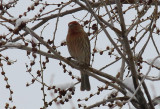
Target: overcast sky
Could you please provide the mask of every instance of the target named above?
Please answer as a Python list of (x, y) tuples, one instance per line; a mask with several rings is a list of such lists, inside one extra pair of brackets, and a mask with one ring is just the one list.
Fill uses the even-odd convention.
[[(13, 96), (13, 103), (8, 104), (15, 105), (19, 109), (38, 109), (44, 105), (42, 100), (43, 96), (41, 89), (42, 85), (37, 82), (30, 86), (26, 88), (26, 83), (31, 83), (32, 78), (30, 74), (26, 70), (25, 64), (29, 64), (33, 58), (29, 59), (28, 58), (25, 51), (14, 49), (9, 49), (2, 52), (3, 55), (11, 58), (9, 59), (16, 61), (13, 65), (9, 66), (4, 65), (4, 69), (6, 73), (6, 75), (9, 79), (9, 83), (14, 93)], [(50, 62), (51, 63), (47, 64), (47, 68), (44, 72), (44, 82), (49, 85), (55, 85), (59, 86), (63, 85), (67, 83), (76, 83), (76, 80), (72, 80), (70, 76), (66, 73), (64, 74), (61, 66), (59, 66), (59, 61), (50, 58)], [(104, 86), (104, 84), (91, 77), (90, 76), (91, 87), (91, 91), (87, 92), (80, 92), (80, 85), (76, 85), (76, 90), (72, 100), (64, 105), (58, 108), (55, 104), (47, 109), (70, 109), (73, 104), (77, 109), (77, 102), (76, 102), (78, 98), (83, 99), (91, 94), (97, 92), (97, 86)], [(75, 20), (72, 15), (77, 18), (81, 19), (86, 13), (86, 11), (81, 11), (77, 13), (70, 14), (59, 19), (58, 29), (56, 35), (55, 41), (55, 45), (58, 46), (65, 40), (67, 34), (68, 26), (68, 22)], [(99, 69), (113, 61), (114, 61), (115, 57), (110, 58), (107, 51), (103, 55), (99, 55), (99, 53), (95, 54), (95, 60), (93, 64), (93, 68)], [(28, 6), (31, 6), (32, 2), (30, 0), (24, 1), (26, 0), (19, 0), (17, 6), (7, 11), (16, 18), (21, 14), (27, 10)], [(5, 88), (6, 84), (2, 75), (0, 77), (0, 109), (4, 108), (6, 102), (8, 102), (9, 95), (9, 90)], [(55, 28), (56, 19), (53, 19), (45, 24), (49, 23), (44, 30), (42, 35), (44, 38), (46, 40), (53, 37), (53, 33)], [(104, 50), (108, 46), (113, 47), (103, 32), (99, 34), (96, 48), (99, 50)], [(86, 103), (86, 105), (90, 105), (106, 98), (111, 91), (103, 91), (101, 95), (97, 97), (97, 95), (86, 102), (83, 101), (79, 103)], [(152, 98), (159, 95), (160, 88), (158, 87), (160, 82), (151, 82), (147, 81), (147, 84), (150, 92), (152, 90), (155, 88), (154, 92), (151, 93)], [(144, 59), (153, 59), (156, 55), (152, 42), (148, 44), (146, 52), (144, 54)], [(121, 61), (108, 68), (103, 71), (111, 75), (115, 76), (120, 69)], [(125, 18), (126, 24), (130, 24), (130, 21), (134, 18), (136, 13), (133, 10), (126, 13)], [(61, 53), (61, 55), (65, 57), (70, 57), (66, 46), (58, 48)], [(39, 12), (37, 11), (43, 6), (39, 5), (34, 11), (27, 14), (26, 18), (30, 19)], [(39, 61), (37, 57), (36, 63), (38, 64), (33, 67), (32, 75), (36, 75), (36, 71), (41, 68), (38, 63)], [(72, 71), (74, 75), (79, 76), (79, 71), (73, 69), (67, 65), (67, 69)], [(51, 91), (46, 91), (47, 97), (47, 101), (53, 100), (49, 92)], [(34, 31), (39, 35), (44, 26), (44, 25)], [(150, 74), (153, 75), (158, 75), (159, 73), (157, 70), (153, 69)], [(0, 26), (0, 34), (5, 34), (6, 30)], [(57, 6), (51, 6), (46, 8), (45, 12), (53, 9)], [(33, 22), (26, 24), (30, 28), (38, 22), (32, 23)], [(141, 71), (145, 74), (148, 69), (148, 67), (144, 65), (145, 68)], [(160, 42), (160, 38), (155, 35), (156, 43)], [(93, 50), (94, 42), (95, 40), (91, 40), (91, 47)], [(142, 43), (137, 46), (137, 52), (139, 47), (140, 49), (144, 43)], [(53, 0), (59, 3), (66, 0)], [(26, 39), (31, 40), (31, 36), (27, 35)], [(62, 10), (62, 12), (71, 8), (67, 7)], [(128, 5), (123, 5), (123, 7), (125, 10)], [(107, 107), (101, 107), (101, 109), (106, 109)], [(116, 37), (114, 33), (112, 37)], [(16, 34), (13, 38), (18, 36)], [(132, 35), (133, 31), (129, 34)], [(6, 3), (9, 0), (5, 0)], [(51, 0), (45, 0), (49, 2)], [(86, 27), (84, 31), (87, 31)], [(144, 42), (145, 42), (146, 38), (144, 38)], [(157, 46), (160, 47), (160, 45)], [(114, 53), (117, 54), (117, 52)], [(114, 108), (117, 109), (119, 108)]]

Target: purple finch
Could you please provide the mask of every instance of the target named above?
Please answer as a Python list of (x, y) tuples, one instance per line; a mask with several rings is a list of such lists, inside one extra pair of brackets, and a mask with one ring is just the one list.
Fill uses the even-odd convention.
[[(91, 56), (90, 49), (91, 51), (90, 47), (90, 43), (87, 33), (84, 31), (82, 26), (76, 21), (73, 21), (68, 24), (69, 29), (68, 30), (67, 38), (66, 38), (68, 50), (71, 56), (72, 57), (76, 60), (82, 63), (89, 65), (90, 63), (90, 58)], [(87, 90), (88, 91), (90, 90), (90, 86), (89, 77), (87, 73), (81, 71), (81, 91)]]

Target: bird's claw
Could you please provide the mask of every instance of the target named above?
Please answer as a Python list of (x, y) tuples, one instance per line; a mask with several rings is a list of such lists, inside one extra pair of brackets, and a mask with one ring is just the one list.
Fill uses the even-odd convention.
[(86, 68), (91, 65), (84, 63), (79, 63), (79, 66), (85, 69)]
[(70, 60), (74, 57), (68, 57), (65, 59)]

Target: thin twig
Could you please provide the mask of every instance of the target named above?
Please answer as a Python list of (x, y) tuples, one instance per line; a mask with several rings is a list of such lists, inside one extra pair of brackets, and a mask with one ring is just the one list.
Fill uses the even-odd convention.
[(138, 91), (140, 87), (148, 75), (151, 70), (151, 68), (155, 61), (159, 58), (160, 58), (160, 55), (156, 56), (158, 57), (155, 57), (151, 63), (151, 65), (150, 65), (148, 70), (144, 77), (142, 79), (139, 85), (136, 89), (133, 95), (132, 96), (127, 102), (130, 102), (134, 97)]

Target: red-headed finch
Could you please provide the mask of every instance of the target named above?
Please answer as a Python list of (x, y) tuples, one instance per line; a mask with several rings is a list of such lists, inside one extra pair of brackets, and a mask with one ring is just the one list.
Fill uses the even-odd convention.
[[(82, 26), (76, 21), (73, 21), (68, 24), (69, 29), (68, 30), (67, 38), (66, 38), (68, 50), (71, 56), (72, 57), (82, 63), (89, 65), (90, 63), (90, 56), (91, 58), (90, 49), (91, 51), (90, 46), (90, 42), (86, 32), (84, 31)], [(90, 89), (89, 76), (84, 72), (81, 71), (81, 91), (87, 90), (88, 92)]]

